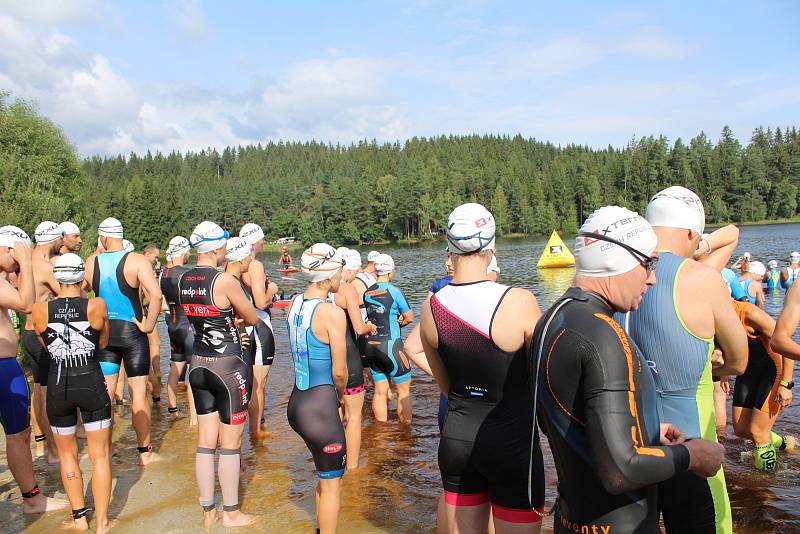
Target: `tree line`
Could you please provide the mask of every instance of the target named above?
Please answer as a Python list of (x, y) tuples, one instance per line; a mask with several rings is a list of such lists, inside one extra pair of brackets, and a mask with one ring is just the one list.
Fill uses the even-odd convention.
[(570, 235), (595, 208), (614, 203), (642, 212), (652, 194), (667, 186), (681, 184), (697, 192), (705, 202), (708, 223), (772, 220), (797, 216), (800, 197), (800, 136), (796, 128), (756, 128), (747, 146), (742, 146), (729, 127), (724, 127), (716, 144), (702, 132), (687, 142), (679, 138), (671, 144), (665, 136), (634, 138), (623, 148), (594, 149), (578, 145), (560, 146), (530, 138), (495, 135), (443, 136), (390, 143), (363, 141), (347, 146), (314, 142), (278, 142), (198, 151), (89, 157), (81, 162), (63, 133), (28, 104), (0, 94), (0, 193), (3, 199), (0, 220), (32, 230), (40, 220), (75, 220), (92, 240), (96, 223), (108, 215), (123, 220), (127, 237), (139, 246), (152, 241), (162, 246), (175, 234), (187, 235), (199, 220), (215, 220), (234, 233), (246, 222), (260, 223), (269, 239), (292, 234), (305, 243), (324, 241), (341, 244), (434, 239), (444, 231), (449, 211), (461, 202), (472, 201), (487, 205), (495, 215), (500, 235), (517, 233), (546, 236), (553, 228)]

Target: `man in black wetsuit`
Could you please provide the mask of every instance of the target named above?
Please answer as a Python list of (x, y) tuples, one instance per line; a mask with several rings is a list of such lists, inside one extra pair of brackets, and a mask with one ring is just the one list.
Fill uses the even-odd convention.
[(687, 441), (678, 428), (659, 424), (654, 383), (647, 364), (634, 342), (611, 317), (614, 311), (636, 310), (648, 287), (656, 283), (654, 271), (658, 258), (653, 255), (657, 240), (650, 224), (636, 213), (615, 205), (598, 209), (584, 224), (575, 244), (576, 276), (572, 286), (539, 321), (531, 348), (530, 372), (537, 394), (539, 424), (548, 437), (559, 479), (559, 495), (554, 518), (554, 532), (627, 533), (642, 534), (660, 532), (657, 505), (658, 483), (688, 470), (703, 477), (712, 476), (720, 468), (724, 451), (722, 445), (702, 439)]

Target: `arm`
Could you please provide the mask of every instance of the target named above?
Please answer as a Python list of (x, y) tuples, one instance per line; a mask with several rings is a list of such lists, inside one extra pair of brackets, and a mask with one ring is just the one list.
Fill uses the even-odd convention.
[(140, 324), (140, 329), (147, 334), (151, 333), (155, 328), (162, 304), (162, 294), (151, 264), (143, 256), (139, 256), (138, 261), (137, 275), (141, 289), (146, 293), (149, 298), (147, 315)]
[(90, 300), (88, 304), (88, 314), (91, 326), (100, 333), (97, 349), (103, 349), (108, 345), (109, 335), (109, 322), (106, 303), (102, 298), (97, 297)]
[(701, 240), (695, 253), (694, 259), (711, 267), (718, 271), (724, 268), (738, 244), (739, 234), (739, 229), (734, 225), (728, 225), (717, 230)]
[(339, 290), (336, 294), (336, 298), (345, 298), (346, 312), (349, 317), (355, 331), (359, 335), (374, 335), (376, 332), (376, 327), (371, 323), (367, 322), (365, 323), (362, 317), (359, 306), (359, 297), (355, 288), (349, 284), (342, 284)]
[(247, 274), (248, 274), (255, 307), (263, 310), (267, 308), (271, 301), (272, 300), (267, 298), (266, 275), (263, 266), (260, 261), (254, 259), (250, 263)]
[(432, 313), (430, 299), (426, 299), (422, 304), (420, 324), (420, 336), (423, 348), (434, 378), (443, 394), (448, 395), (450, 387), (449, 377), (439, 354), (438, 349), (438, 333)]
[(771, 349), (787, 358), (794, 360), (800, 359), (800, 346), (792, 340), (792, 335), (795, 331), (800, 323), (800, 289), (794, 283), (787, 292), (783, 308), (775, 326), (773, 334), (770, 343)]
[(401, 326), (404, 326), (411, 323), (413, 320), (413, 311), (410, 307), (404, 295), (398, 289), (396, 296), (396, 301), (398, 305), (398, 310), (400, 313), (399, 322)]
[(278, 292), (278, 288), (277, 284), (267, 277), (267, 281), (266, 296), (268, 303), (272, 303), (274, 297)]
[(756, 299), (756, 304), (759, 308), (763, 308), (765, 303), (765, 298), (763, 288), (760, 282), (755, 281), (751, 285), (752, 287), (755, 283), (756, 293), (755, 297)]
[(781, 285), (785, 290), (786, 288), (786, 283), (788, 280), (788, 270), (785, 266), (780, 269), (780, 281)]
[(328, 305), (327, 315), (328, 315), (327, 327), (328, 341), (330, 346), (332, 363), (332, 376), (340, 398), (341, 399), (347, 384), (348, 372), (346, 361), (346, 318), (342, 309), (334, 305)]
[(47, 315), (48, 307), (46, 302), (36, 302), (32, 307), (30, 315), (33, 322), (34, 330), (37, 336), (37, 338), (41, 346), (46, 348), (46, 345), (42, 336), (47, 327)]
[[(238, 280), (230, 274), (222, 273), (217, 279), (216, 283), (225, 296), (227, 297), (237, 316), (242, 319), (245, 326), (254, 326), (259, 321), (255, 308), (245, 294)], [(214, 298), (216, 299), (216, 287)]]
[(725, 363), (713, 372), (718, 376), (726, 376), (741, 375), (745, 371), (748, 360), (748, 350), (746, 333), (731, 303), (727, 290), (716, 273), (709, 272), (703, 286), (708, 288), (707, 297), (714, 318), (715, 340), (725, 356)]
[(5, 278), (0, 278), (0, 307), (11, 309), (24, 313), (30, 313), (35, 301), (35, 287), (32, 269), (31, 252), (30, 246), (22, 242), (16, 242), (13, 249), (10, 251), (19, 265), (20, 269), (18, 277), (18, 288), (15, 289)]

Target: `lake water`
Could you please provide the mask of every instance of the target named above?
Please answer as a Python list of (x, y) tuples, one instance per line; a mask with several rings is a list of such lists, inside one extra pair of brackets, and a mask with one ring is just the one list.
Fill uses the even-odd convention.
[[(376, 423), (371, 416), (368, 397), (365, 402), (361, 468), (344, 476), (340, 532), (433, 532), (436, 503), (441, 487), (437, 464), (438, 430), (436, 419), (438, 392), (433, 380), (415, 370), (413, 424), (408, 428), (399, 427), (394, 414), (387, 423)], [(294, 378), (286, 334), (285, 311), (273, 312), (277, 350), (267, 390), (267, 429), (271, 432), (263, 444), (255, 446), (246, 439), (243, 447), (242, 510), (258, 517), (257, 525), (239, 532), (313, 533), (315, 473), (310, 455), (301, 439), (289, 428), (285, 411)], [(186, 419), (172, 420), (166, 416), (166, 392), (161, 393), (165, 403), (154, 409), (153, 426), (154, 446), (165, 460), (145, 470), (135, 467), (135, 438), (127, 405), (114, 431), (119, 450), (111, 462), (115, 482), (110, 515), (117, 520), (114, 532), (131, 534), (185, 532), (201, 529), (194, 472), (195, 433)], [(755, 472), (752, 457), (742, 457), (752, 446), (733, 436), (731, 428), (723, 441), (727, 451), (725, 468), (734, 516), (735, 533), (789, 532), (800, 528), (800, 491), (796, 482), (800, 473), (800, 456), (781, 455), (778, 472), (770, 475)], [(532, 289), (543, 309), (547, 308), (570, 284), (573, 270), (536, 270), (535, 264), (546, 240), (519, 239), (499, 242), (497, 254), (502, 271), (499, 282)], [(443, 244), (414, 246), (376, 247), (393, 255), (398, 268), (395, 283), (404, 291), (416, 314), (431, 282), (444, 274)], [(788, 258), (790, 251), (800, 248), (800, 224), (744, 227), (737, 255), (749, 250), (759, 261)], [(25, 519), (9, 499), (19, 495), (7, 469), (0, 474), (0, 520), (4, 532), (50, 533), (63, 517), (56, 514)], [(50, 494), (61, 487), (58, 471), (38, 459), (34, 462), (42, 488)], [(784, 410), (776, 425), (776, 432), (800, 434), (798, 403)], [(543, 439), (547, 472), (547, 505), (555, 498), (555, 470)], [(164, 324), (160, 323), (164, 380), (169, 366), (169, 351)], [(287, 294), (302, 287), (299, 279), (275, 277)], [(768, 298), (767, 309), (775, 317), (782, 307), (782, 293)], [(270, 272), (275, 275), (277, 255), (263, 258)], [(367, 247), (360, 250), (366, 258)], [(180, 400), (185, 409), (185, 395)]]

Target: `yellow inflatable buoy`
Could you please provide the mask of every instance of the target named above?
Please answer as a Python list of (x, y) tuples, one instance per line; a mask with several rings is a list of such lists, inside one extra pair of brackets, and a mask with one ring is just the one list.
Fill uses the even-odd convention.
[(574, 256), (568, 248), (555, 230), (554, 230), (551, 235), (540, 258), (537, 263), (537, 267), (542, 268), (560, 268), (572, 266), (575, 262)]

